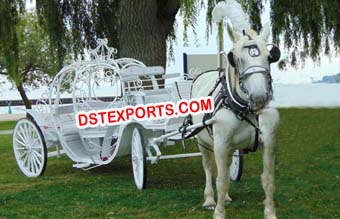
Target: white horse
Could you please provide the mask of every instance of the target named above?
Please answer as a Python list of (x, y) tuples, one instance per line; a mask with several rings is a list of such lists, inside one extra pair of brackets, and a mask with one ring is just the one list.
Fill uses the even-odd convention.
[[(265, 192), (265, 209), (264, 211), (265, 219), (276, 219), (276, 215), (273, 198), (274, 188), (274, 172), (275, 168), (274, 155), (275, 134), (279, 123), (279, 114), (277, 110), (266, 106), (272, 97), (272, 83), (270, 75), (270, 63), (278, 61), (280, 56), (280, 52), (278, 48), (274, 46), (268, 51), (266, 43), (269, 37), (270, 29), (268, 25), (264, 27), (259, 35), (251, 29), (247, 29), (241, 34), (234, 30), (228, 22), (228, 33), (234, 45), (231, 51), (225, 58), (225, 62), (229, 63), (226, 67), (226, 71), (216, 71), (205, 73), (200, 75), (194, 80), (192, 90), (192, 98), (196, 98), (211, 95), (218, 103), (213, 114), (215, 121), (212, 126), (212, 133), (205, 129), (197, 135), (198, 145), (203, 156), (203, 165), (206, 177), (206, 184), (204, 192), (204, 200), (203, 207), (207, 208), (212, 207), (215, 209), (214, 214), (214, 219), (221, 219), (225, 218), (225, 201), (232, 201), (228, 194), (230, 181), (229, 174), (229, 167), (231, 163), (233, 152), (237, 149), (245, 149), (254, 144), (257, 129), (259, 134), (259, 138), (263, 147), (263, 172), (261, 177), (263, 188)], [(218, 196), (217, 197), (217, 206), (214, 197), (214, 193), (212, 185), (212, 175), (214, 160), (215, 159), (217, 167), (217, 175), (216, 184)], [(193, 123), (198, 123), (202, 121), (204, 115), (197, 115), (193, 117)]]

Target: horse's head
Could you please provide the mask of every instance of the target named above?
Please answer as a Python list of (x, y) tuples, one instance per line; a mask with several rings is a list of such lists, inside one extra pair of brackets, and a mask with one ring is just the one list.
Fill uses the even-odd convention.
[(272, 98), (272, 82), (270, 72), (270, 64), (279, 60), (280, 56), (280, 50), (276, 46), (266, 43), (268, 39), (270, 31), (269, 25), (266, 25), (259, 34), (252, 30), (247, 30), (240, 34), (237, 32), (228, 24), (228, 33), (234, 45), (230, 52), (228, 53), (227, 58), (232, 69), (235, 74), (235, 80), (239, 82), (235, 84), (235, 86), (239, 93), (244, 93), (240, 95), (245, 97), (249, 103), (250, 110), (257, 111), (265, 107)]

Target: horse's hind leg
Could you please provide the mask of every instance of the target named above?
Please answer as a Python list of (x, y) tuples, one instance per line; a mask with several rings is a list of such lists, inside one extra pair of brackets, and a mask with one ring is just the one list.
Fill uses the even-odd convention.
[(266, 197), (264, 202), (265, 206), (264, 214), (266, 219), (276, 219), (276, 214), (275, 210), (273, 197), (275, 188), (274, 181), (275, 161), (274, 152), (274, 148), (275, 132), (277, 128), (279, 119), (278, 113), (276, 110), (270, 109), (271, 110), (264, 111), (260, 117), (260, 126), (262, 133), (262, 137), (264, 145), (263, 156), (263, 172), (261, 176), (261, 179), (265, 194)]
[(206, 183), (204, 191), (204, 202), (202, 207), (208, 210), (214, 210), (216, 203), (214, 199), (214, 192), (212, 184), (212, 176), (214, 161), (214, 153), (201, 146), (205, 144), (199, 140), (198, 139), (198, 143), (201, 153), (202, 151), (202, 160), (203, 166), (205, 173), (206, 179)]

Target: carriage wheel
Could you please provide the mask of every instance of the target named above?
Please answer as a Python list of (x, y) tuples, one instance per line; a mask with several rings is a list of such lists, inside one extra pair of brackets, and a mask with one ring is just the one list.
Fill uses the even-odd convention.
[(230, 179), (233, 181), (239, 181), (241, 179), (243, 168), (243, 156), (240, 151), (241, 150), (235, 150), (230, 167)]
[(22, 173), (28, 177), (36, 177), (41, 176), (44, 172), (46, 166), (47, 160), (47, 151), (45, 142), (42, 135), (39, 127), (32, 121), (29, 119), (25, 118), (18, 121), (15, 127), (13, 134), (13, 145), (14, 155), (18, 166)]
[(134, 181), (136, 186), (139, 190), (145, 189), (147, 180), (146, 153), (144, 145), (143, 137), (140, 130), (138, 128), (134, 128), (132, 133), (131, 152), (131, 156), (133, 172)]

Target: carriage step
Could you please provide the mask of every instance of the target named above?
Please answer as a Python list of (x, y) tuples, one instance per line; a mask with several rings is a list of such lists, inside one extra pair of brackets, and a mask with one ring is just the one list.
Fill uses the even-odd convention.
[(89, 167), (90, 165), (90, 163), (77, 163), (72, 165), (74, 166), (72, 167), (80, 169)]

